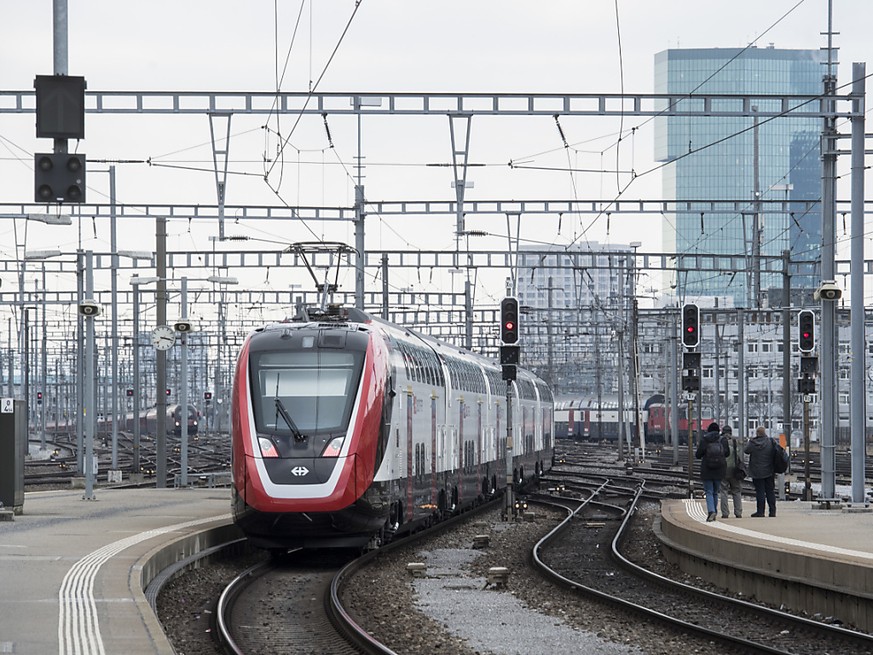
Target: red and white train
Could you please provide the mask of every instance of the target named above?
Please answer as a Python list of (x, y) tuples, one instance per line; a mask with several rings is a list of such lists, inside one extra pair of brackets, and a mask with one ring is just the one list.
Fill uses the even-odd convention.
[[(393, 536), (457, 512), (501, 491), (506, 485), (506, 387), (498, 363), (353, 309), (333, 307), (317, 316), (274, 324), (251, 333), (239, 352), (232, 394), (233, 519), (255, 546), (275, 550), (297, 547), (373, 547)], [(521, 368), (511, 392), (513, 482), (520, 483), (551, 467), (554, 449), (554, 402), (546, 383)]]

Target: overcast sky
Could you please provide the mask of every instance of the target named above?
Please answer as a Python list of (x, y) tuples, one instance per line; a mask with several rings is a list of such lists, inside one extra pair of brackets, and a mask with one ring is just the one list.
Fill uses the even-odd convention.
[[(383, 92), (651, 93), (654, 53), (671, 48), (747, 46), (815, 49), (826, 46), (827, 0), (442, 0), (371, 0), (269, 1), (183, 0), (136, 3), (113, 0), (69, 0), (69, 74), (84, 76), (91, 91), (262, 91)], [(507, 162), (532, 162), (543, 167), (645, 172), (653, 167), (651, 123), (627, 116), (621, 127), (642, 126), (614, 152), (620, 122), (602, 118), (561, 121), (567, 149), (552, 118), (474, 119), (470, 151), (472, 181), (469, 199), (610, 199), (622, 182), (621, 173), (583, 174), (511, 169)], [(265, 117), (233, 117), (227, 200), (228, 204), (352, 205), (357, 134), (354, 120), (328, 116), (332, 149), (322, 119), (303, 120), (291, 135), (292, 117), (265, 125)], [(87, 115), (85, 140), (69, 144), (96, 162), (116, 162), (119, 203), (216, 203), (208, 118), (204, 117)], [(448, 121), (445, 117), (365, 118), (361, 140), (367, 165), (365, 185), (368, 200), (453, 200), (451, 168), (427, 166), (451, 161)], [(32, 90), (34, 75), (53, 73), (51, 0), (0, 0), (0, 90)], [(586, 239), (608, 243), (643, 242), (643, 251), (661, 250), (661, 224), (656, 218), (602, 218), (589, 227), (590, 219), (525, 220), (521, 235), (525, 242), (570, 242), (586, 229)], [(33, 114), (0, 114), (0, 202), (31, 202), (33, 193), (32, 153), (51, 151), (50, 140), (35, 138)], [(840, 50), (839, 82), (848, 83), (852, 62), (870, 60), (873, 1), (833, 0), (834, 43)], [(32, 227), (24, 244), (21, 228), (0, 222), (0, 257), (15, 258), (15, 247), (108, 250), (108, 226), (98, 224), (66, 229)], [(367, 222), (368, 248), (455, 248), (454, 221), (414, 222), (373, 217)], [(240, 226), (240, 232), (284, 242), (311, 240), (316, 236), (354, 244), (351, 225)], [(173, 249), (211, 249), (206, 237), (180, 221), (170, 227)], [(107, 202), (108, 187), (105, 163), (89, 165), (88, 202)], [(658, 173), (640, 177), (624, 197), (655, 200), (661, 195)], [(506, 218), (473, 218), (466, 225), (495, 235), (491, 243), (506, 243)], [(153, 249), (148, 224), (124, 231), (119, 248)], [(282, 140), (289, 139), (282, 179), (272, 167), (269, 187), (263, 180), (265, 157), (273, 159)]]

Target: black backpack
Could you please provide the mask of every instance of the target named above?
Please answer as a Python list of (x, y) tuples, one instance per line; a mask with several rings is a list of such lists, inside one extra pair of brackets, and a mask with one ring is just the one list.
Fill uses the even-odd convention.
[(786, 472), (788, 468), (788, 455), (780, 443), (774, 440), (773, 461), (773, 465), (774, 473), (780, 474)]
[(719, 469), (725, 464), (725, 456), (720, 438), (712, 441), (708, 441), (706, 447), (702, 461), (704, 466), (708, 469)]

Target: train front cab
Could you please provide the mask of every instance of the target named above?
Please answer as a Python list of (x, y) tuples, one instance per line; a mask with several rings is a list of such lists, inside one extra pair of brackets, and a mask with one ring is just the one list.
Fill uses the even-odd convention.
[(246, 343), (234, 380), (233, 460), (235, 521), (256, 545), (272, 548), (335, 546), (360, 547), (388, 518), (383, 501), (388, 491), (372, 481), (384, 455), (387, 437), (383, 415), (387, 401), (385, 349), (380, 339), (370, 339), (368, 332), (334, 327), (323, 329), (281, 329), (255, 335)]

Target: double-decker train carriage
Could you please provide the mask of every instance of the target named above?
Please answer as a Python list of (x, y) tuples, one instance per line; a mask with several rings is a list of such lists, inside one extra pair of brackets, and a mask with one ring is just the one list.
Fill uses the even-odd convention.
[[(602, 395), (598, 397), (574, 397), (557, 400), (555, 406), (555, 428), (557, 437), (585, 441), (617, 441), (619, 433), (619, 410), (617, 396)], [(628, 405), (625, 410), (625, 425), (631, 428), (636, 422), (633, 415), (632, 405)]]
[[(459, 511), (501, 491), (506, 485), (507, 396), (499, 365), (486, 358), (386, 322), (355, 309), (334, 308), (318, 317), (275, 323), (250, 334), (241, 349), (235, 371), (232, 396), (233, 504), (235, 522), (256, 546), (277, 550), (293, 547), (360, 547), (377, 545), (393, 536)], [(553, 452), (553, 397), (545, 382), (521, 368), (510, 390), (513, 437), (512, 480), (517, 483), (542, 473), (551, 463)]]

